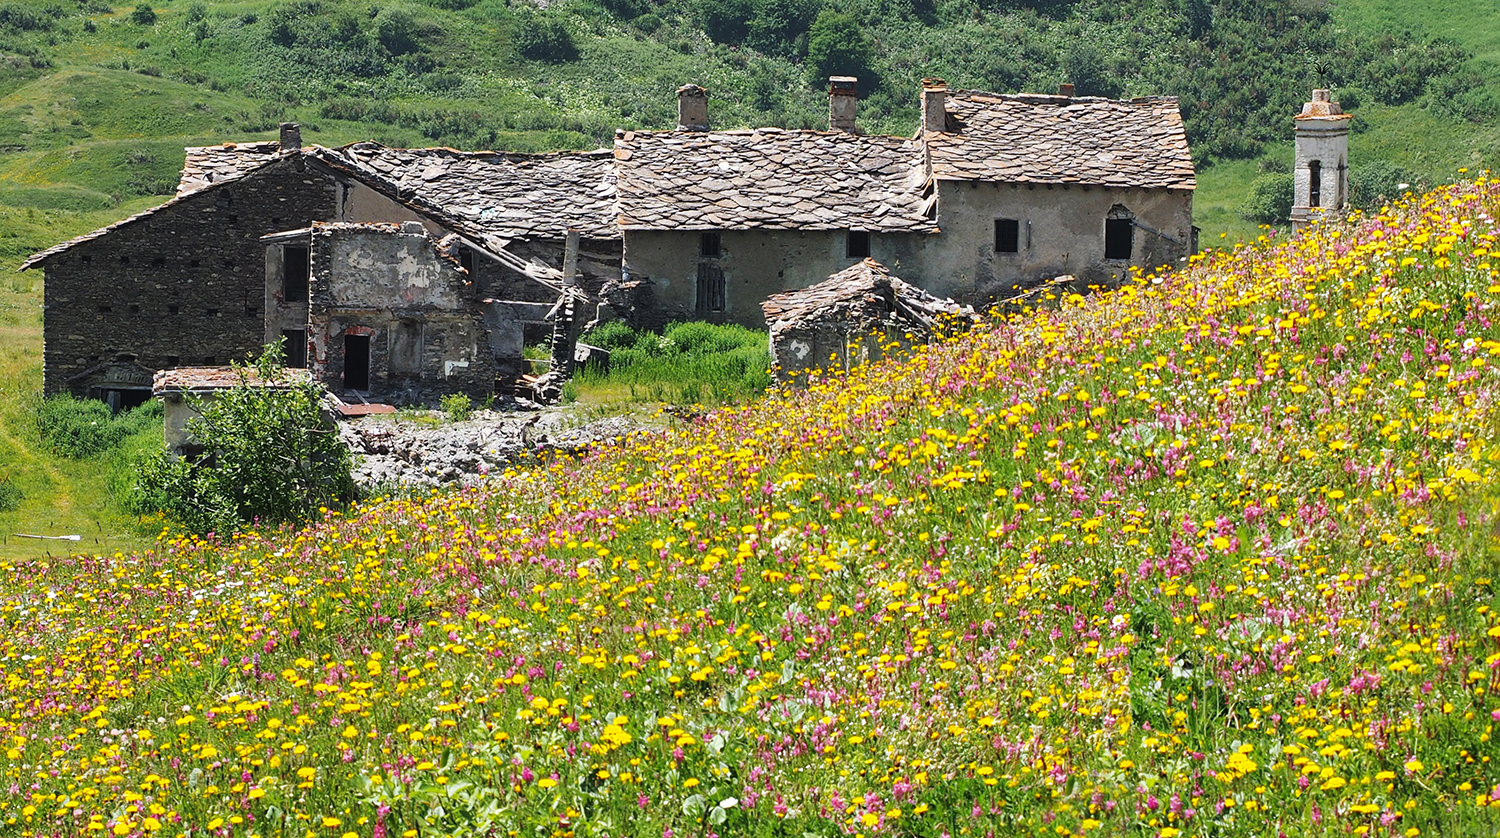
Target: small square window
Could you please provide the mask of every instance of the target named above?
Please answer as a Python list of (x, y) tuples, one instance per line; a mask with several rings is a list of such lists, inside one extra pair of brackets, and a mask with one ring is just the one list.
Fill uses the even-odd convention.
[(846, 243), (846, 254), (848, 258), (865, 258), (871, 256), (871, 240), (869, 231), (850, 230), (847, 234)]
[(715, 231), (707, 231), (700, 234), (700, 256), (705, 257), (712, 258), (721, 256), (722, 252), (721, 236), (719, 232)]
[(996, 253), (1019, 253), (1019, 221), (1015, 219), (994, 219), (994, 249)]
[(169, 315), (174, 315), (178, 314), (180, 309), (179, 305), (174, 304), (170, 304), (167, 308)]
[(457, 254), (460, 267), (472, 276), (475, 266), (475, 262), (473, 250), (465, 246), (459, 248)]

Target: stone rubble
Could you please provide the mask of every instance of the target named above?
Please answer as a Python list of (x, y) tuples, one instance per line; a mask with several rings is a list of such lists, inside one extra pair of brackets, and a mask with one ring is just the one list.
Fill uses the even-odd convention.
[(354, 480), (362, 493), (481, 483), (491, 474), (536, 457), (555, 453), (578, 454), (593, 446), (619, 444), (633, 434), (649, 430), (640, 420), (626, 416), (609, 417), (580, 424), (575, 407), (561, 407), (526, 412), (476, 411), (468, 421), (431, 423), (400, 415), (369, 416), (338, 423), (338, 435), (354, 456)]

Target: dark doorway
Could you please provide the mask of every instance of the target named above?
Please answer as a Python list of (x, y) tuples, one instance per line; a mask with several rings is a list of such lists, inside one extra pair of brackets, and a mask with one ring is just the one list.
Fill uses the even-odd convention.
[(137, 407), (150, 400), (152, 393), (151, 389), (141, 388), (95, 388), (91, 395), (105, 402), (114, 414)]
[(370, 356), (371, 339), (368, 335), (345, 334), (344, 339), (344, 390), (369, 390)]
[(284, 340), (283, 347), (286, 360), (285, 364), (287, 368), (296, 369), (302, 369), (306, 368), (307, 347), (306, 330), (282, 330), (282, 336)]

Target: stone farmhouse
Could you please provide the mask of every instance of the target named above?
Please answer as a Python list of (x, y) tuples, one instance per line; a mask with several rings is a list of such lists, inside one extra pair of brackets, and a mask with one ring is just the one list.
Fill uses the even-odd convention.
[(103, 399), (121, 408), (145, 401), (155, 370), (224, 364), (285, 337), (291, 364), (306, 367), (332, 391), (370, 400), (428, 403), (449, 392), (490, 393), (499, 379), (520, 374), (522, 343), (550, 332), (559, 297), (599, 301), (641, 326), (688, 318), (763, 326), (762, 299), (808, 286), (872, 256), (927, 292), (982, 307), (1064, 274), (1083, 286), (1116, 284), (1132, 269), (1171, 264), (1195, 250), (1192, 204), (1194, 169), (1175, 99), (1150, 97), (1121, 101), (1071, 95), (997, 94), (951, 89), (938, 79), (924, 83), (920, 129), (911, 137), (869, 136), (856, 131), (856, 80), (836, 76), (830, 83), (830, 130), (709, 130), (707, 91), (692, 84), (679, 89), (679, 124), (674, 131), (617, 131), (613, 149), (540, 155), (389, 148), (368, 141), (338, 148), (303, 147), (296, 125), (284, 124), (280, 140), (188, 149), (177, 196), (154, 208), (36, 254), (22, 266), (45, 270), (44, 391)]

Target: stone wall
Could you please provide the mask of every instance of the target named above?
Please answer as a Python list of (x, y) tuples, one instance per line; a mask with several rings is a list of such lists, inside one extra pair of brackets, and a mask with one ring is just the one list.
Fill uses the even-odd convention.
[[(456, 261), (441, 253), (422, 226), (409, 222), (401, 227), (358, 225), (330, 225), (315, 227), (310, 236), (311, 288), (308, 319), (312, 354), (308, 364), (316, 378), (336, 394), (358, 389), (369, 401), (434, 405), (443, 394), (466, 393), (478, 401), (493, 393), (496, 369), (484, 308), (477, 295), (478, 289)], [(350, 336), (369, 339), (368, 387), (349, 387), (349, 360), (344, 350)], [(494, 323), (495, 328), (520, 329), (511, 321)], [(499, 344), (507, 348), (520, 343), (512, 336)]]
[[(926, 234), (869, 233), (870, 254), (848, 256), (848, 231), (728, 230), (719, 232), (719, 256), (701, 256), (701, 231), (661, 231), (627, 230), (625, 236), (624, 259), (632, 281), (650, 279), (653, 302), (667, 319), (701, 319), (717, 322), (731, 322), (759, 329), (766, 325), (760, 303), (772, 294), (813, 285), (869, 256), (885, 264), (905, 266), (931, 236)], [(711, 266), (721, 272), (724, 282), (724, 303), (722, 311), (701, 311), (697, 297), (699, 264)]]
[[(901, 262), (901, 277), (932, 293), (981, 308), (1061, 275), (1076, 276), (1083, 290), (1090, 286), (1111, 287), (1126, 277), (1131, 266), (1149, 269), (1173, 263), (1192, 252), (1192, 191), (1182, 190), (1036, 185), (941, 181), (938, 188), (940, 233), (925, 242), (925, 247)], [(1128, 261), (1104, 259), (1106, 219), (1117, 206), (1134, 217), (1131, 257)], [(1017, 221), (1017, 252), (995, 252), (995, 220), (1010, 219)]]
[(191, 195), (166, 208), (50, 257), (45, 263), (44, 388), (47, 395), (68, 391), (79, 397), (105, 397), (104, 391), (119, 388), (150, 392), (150, 371), (186, 365), (213, 365), (241, 359), (263, 346), (265, 249), (258, 239), (268, 233), (305, 226), (312, 220), (333, 218), (336, 200), (333, 178), (309, 170), (298, 157), (288, 157), (240, 180)]

